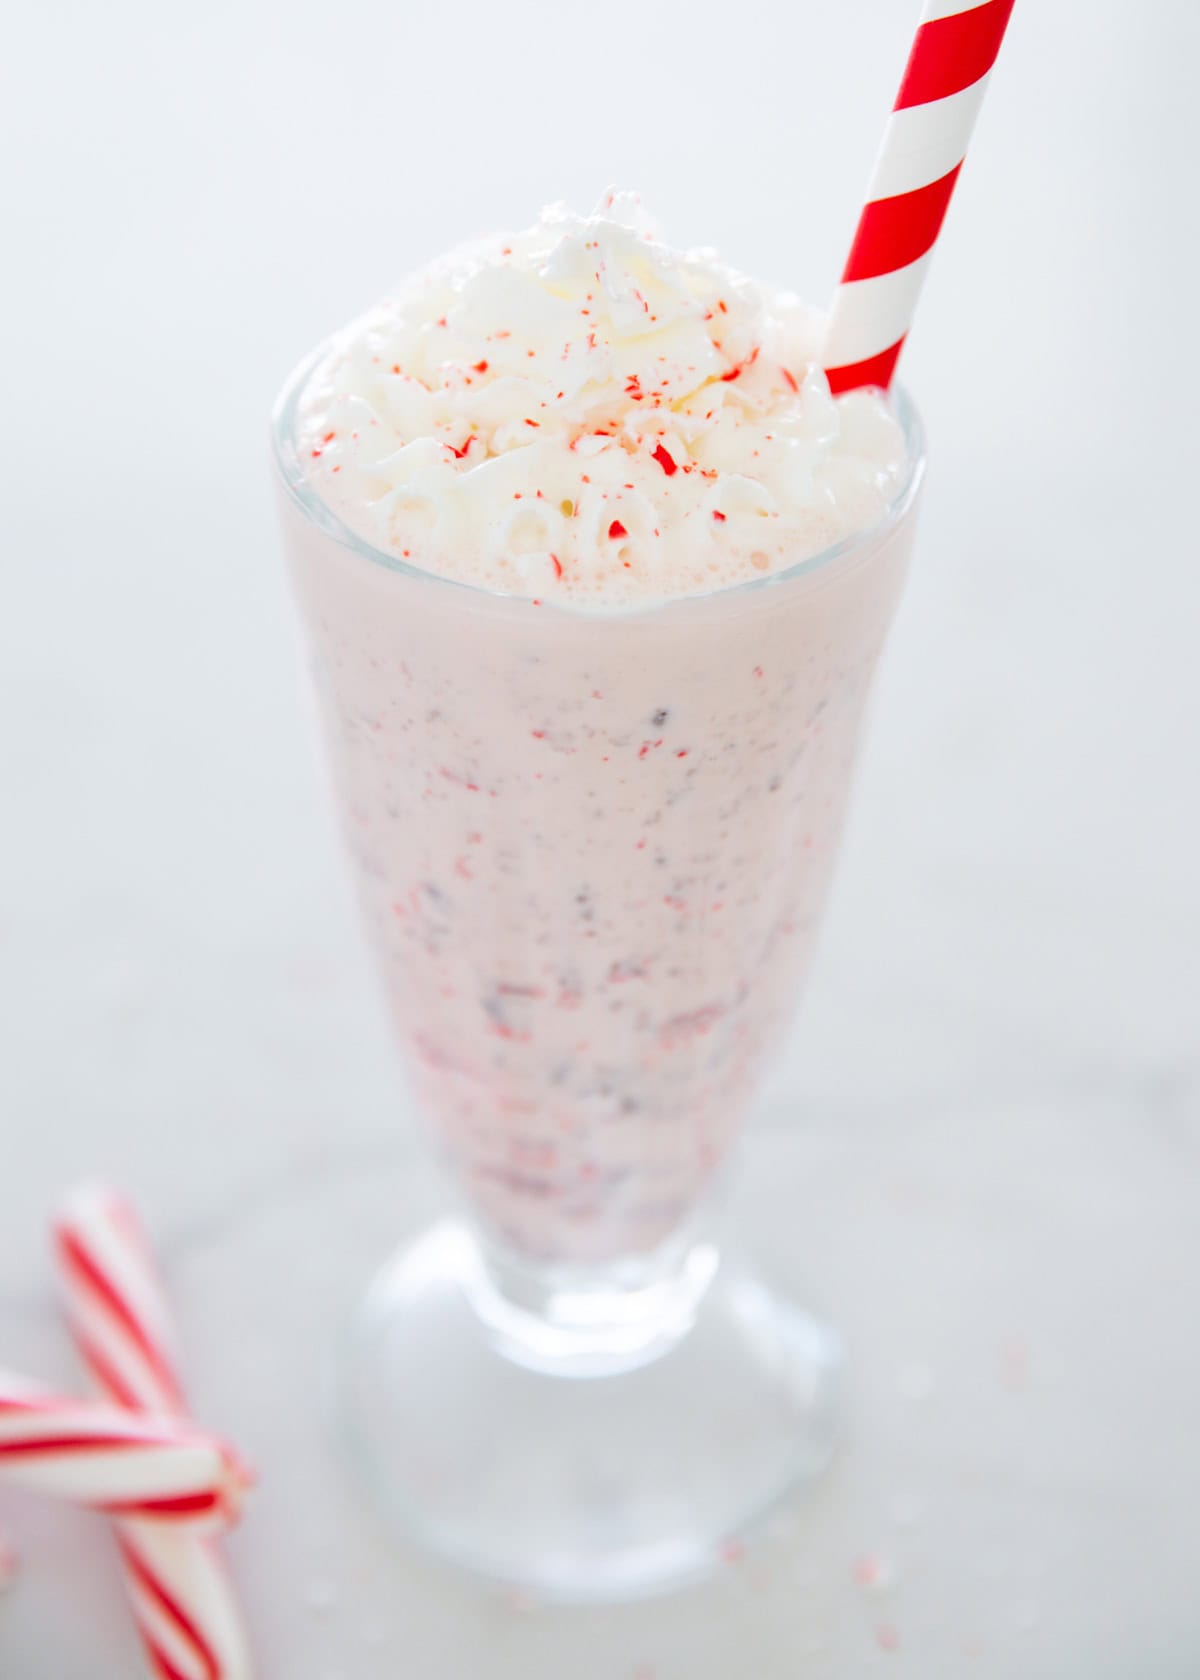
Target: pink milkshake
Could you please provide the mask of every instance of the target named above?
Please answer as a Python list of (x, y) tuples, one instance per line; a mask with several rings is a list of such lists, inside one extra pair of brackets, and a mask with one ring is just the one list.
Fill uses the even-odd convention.
[[(526, 236), (499, 239), (428, 273), (339, 338), (293, 393), (289, 552), (312, 643), (336, 783), (370, 929), (409, 1066), (457, 1179), (503, 1245), (538, 1260), (599, 1261), (655, 1248), (686, 1220), (740, 1125), (766, 1056), (795, 1009), (836, 850), (864, 699), (901, 583), (912, 522), (888, 508), (911, 491), (902, 427), (878, 395), (832, 399), (813, 358), (819, 322), (790, 297), (766, 297), (707, 256), (666, 253), (627, 205), (607, 203), (590, 222), (553, 214)], [(876, 534), (839, 557), (830, 547), (865, 526)]]
[(836, 851), (864, 699), (903, 574), (909, 527), (889, 527), (869, 546), (807, 572), (632, 612), (579, 612), (471, 590), (385, 567), (289, 509), (293, 566), (314, 643), (317, 677), (349, 844), (400, 1039), (453, 1171), (497, 1238), (524, 1256), (557, 1261), (607, 1260), (656, 1247), (685, 1221), (740, 1125), (765, 1058), (795, 1009)]
[[(799, 1440), (813, 1469), (829, 1454), (833, 1341), (811, 1321), (716, 1275), (704, 1227), (712, 1187), (799, 996), (831, 878), (866, 698), (908, 563), (921, 462), (916, 418), (875, 391), (833, 397), (817, 360), (822, 320), (790, 294), (758, 288), (705, 252), (676, 253), (660, 243), (634, 200), (609, 194), (591, 219), (552, 210), (533, 229), (467, 248), (421, 274), (321, 349), (295, 374), (276, 415), (288, 557), (308, 634), (336, 791), (370, 932), (408, 1069), (473, 1226), (409, 1250), (376, 1287), (351, 1376), (353, 1434), (375, 1490), (441, 1549), (512, 1579), (584, 1583), (678, 1573), (671, 1538), (726, 1521), (734, 1489), (709, 1483), (723, 1461), (706, 1437), (657, 1494), (679, 1405), (703, 1391), (718, 1435), (738, 1421), (762, 1469), (738, 1465), (747, 1485), (796, 1474)], [(584, 1501), (562, 1465), (527, 1470), (545, 1494), (521, 1558), (511, 1510), (530, 1495), (515, 1467), (544, 1440), (610, 1440), (627, 1391), (629, 1425), (619, 1462), (620, 1519)], [(556, 1387), (519, 1366), (633, 1385), (658, 1360), (655, 1394), (613, 1388), (594, 1419), (582, 1384)], [(475, 1469), (469, 1489), (425, 1486), (430, 1433)], [(470, 1391), (512, 1443), (501, 1461), (454, 1397)], [(675, 1511), (684, 1486), (704, 1510)], [(477, 1479), (491, 1463), (493, 1510)]]

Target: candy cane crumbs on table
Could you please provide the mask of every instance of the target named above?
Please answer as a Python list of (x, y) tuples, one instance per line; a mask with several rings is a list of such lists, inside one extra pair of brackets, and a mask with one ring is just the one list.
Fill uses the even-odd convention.
[(20, 1377), (0, 1371), (0, 1481), (116, 1515), (131, 1515), (157, 1522), (222, 1527), (236, 1520), (248, 1474), (231, 1449), (180, 1420), (161, 1417), (141, 1419), (113, 1405), (79, 1401), (54, 1394)]
[(855, 1560), (852, 1569), (852, 1577), (856, 1584), (862, 1587), (879, 1591), (886, 1591), (893, 1584), (895, 1576), (894, 1566), (887, 1558), (874, 1554), (864, 1554)]
[(1012, 0), (927, 0), (875, 167), (868, 196), (833, 304), (823, 351), (823, 362), (833, 393), (869, 386), (890, 387), (924, 278), (1012, 10)]
[[(97, 1387), (111, 1399), (133, 1411), (182, 1413), (186, 1405), (177, 1373), (173, 1322), (152, 1252), (131, 1204), (109, 1189), (88, 1187), (74, 1192), (64, 1203), (54, 1224), (55, 1251), (70, 1326), (80, 1355)], [(210, 1540), (138, 1521), (120, 1520), (115, 1529), (128, 1596), (151, 1672), (161, 1680), (249, 1680), (253, 1669), (237, 1599), (221, 1553)]]

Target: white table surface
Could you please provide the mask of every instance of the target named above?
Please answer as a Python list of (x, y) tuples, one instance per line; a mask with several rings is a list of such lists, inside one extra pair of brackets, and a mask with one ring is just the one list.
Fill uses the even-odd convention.
[[(1112, 3), (1020, 5), (906, 363), (935, 442), (919, 564), (884, 671), (850, 840), (805, 1016), (749, 1138), (742, 1204), (779, 1269), (802, 1282), (847, 1331), (855, 1363), (846, 1451), (819, 1493), (702, 1589), (608, 1612), (548, 1610), (474, 1585), (385, 1543), (341, 1481), (316, 1404), (331, 1337), (370, 1268), (435, 1205), (357, 932), (314, 757), (266, 486), (262, 416), (291, 359), (399, 271), (473, 226), (593, 192), (610, 175), (641, 183), (682, 236), (715, 238), (736, 261), (822, 291), (832, 277), (911, 23), (907, 6), (745, 7), (734, 45), (724, 9), (614, 6), (550, 23), (533, 5), (426, 13), (402, 6), (149, 8), (130, 1), (109, 8), (22, 8), (3, 106), (6, 242), (0, 517), (0, 1358), (58, 1381), (75, 1378), (46, 1265), (46, 1210), (71, 1179), (103, 1172), (137, 1195), (160, 1242), (189, 1348), (196, 1411), (239, 1439), (262, 1481), (233, 1551), (268, 1680), (957, 1680), (1192, 1680), (1200, 1671), (1200, 1351), (1200, 786), (1200, 558), (1195, 532), (1194, 112), (1184, 74), (1199, 45), (1194, 7), (1160, 0), (1149, 18)], [(3, 1680), (125, 1680), (139, 1669), (102, 1524), (0, 1492), (0, 1526), (19, 1541), (25, 1566), (0, 1608)], [(599, 120), (633, 63), (657, 97), (608, 128)], [(782, 133), (821, 169), (762, 176)], [(857, 1583), (860, 1559), (882, 1560), (886, 1586)]]

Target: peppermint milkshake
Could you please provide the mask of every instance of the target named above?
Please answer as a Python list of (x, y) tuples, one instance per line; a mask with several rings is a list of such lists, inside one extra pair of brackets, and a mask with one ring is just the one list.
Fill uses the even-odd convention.
[(552, 209), (530, 231), (488, 239), (435, 264), (333, 339), (302, 367), (282, 399), (277, 428), (290, 561), (309, 638), (340, 807), (400, 1042), (447, 1162), (495, 1247), (528, 1262), (593, 1267), (654, 1252), (686, 1229), (743, 1121), (761, 1071), (797, 1005), (838, 842), (865, 700), (907, 565), (917, 484), (914, 430), (880, 392), (832, 396), (817, 359), (823, 320), (791, 294), (756, 286), (706, 252), (666, 248), (632, 197), (609, 194), (589, 219)]

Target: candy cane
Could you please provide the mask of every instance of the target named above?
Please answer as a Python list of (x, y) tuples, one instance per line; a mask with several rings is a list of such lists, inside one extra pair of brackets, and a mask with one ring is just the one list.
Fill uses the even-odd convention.
[(226, 1526), (237, 1518), (247, 1474), (230, 1448), (180, 1421), (166, 1418), (141, 1419), (110, 1405), (82, 1402), (52, 1394), (23, 1379), (0, 1371), (0, 1480), (115, 1515), (127, 1515), (155, 1521)]
[[(147, 1240), (131, 1206), (112, 1191), (88, 1188), (75, 1192), (65, 1203), (55, 1223), (55, 1250), (69, 1320), (79, 1353), (97, 1387), (112, 1400), (134, 1412), (182, 1413), (185, 1405), (177, 1374), (171, 1316)], [(129, 1600), (151, 1671), (160, 1680), (250, 1680), (251, 1662), (237, 1602), (220, 1551), (206, 1540), (141, 1521), (120, 1520), (115, 1528)]]

